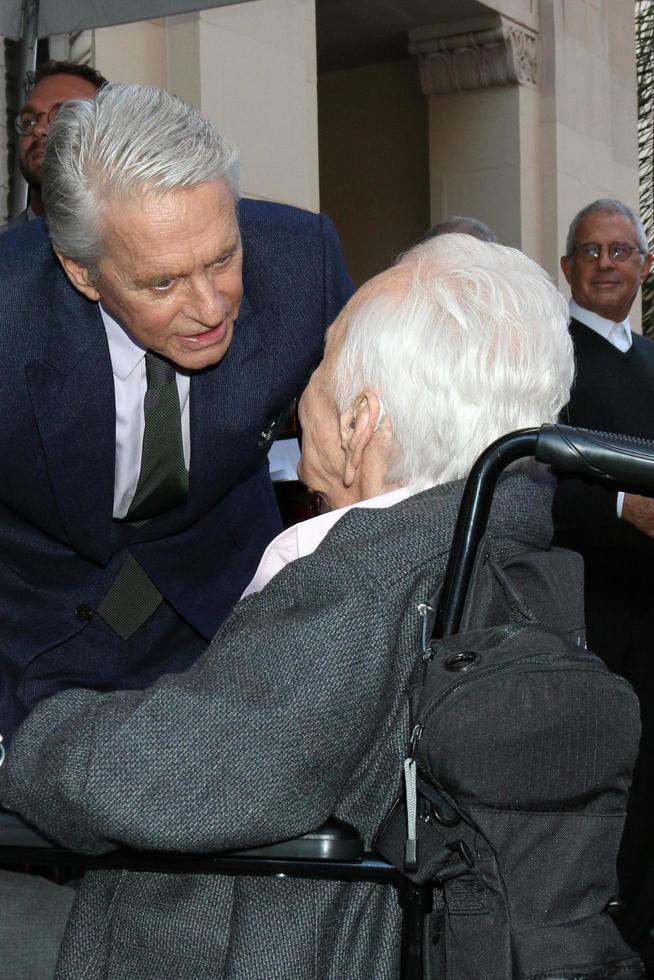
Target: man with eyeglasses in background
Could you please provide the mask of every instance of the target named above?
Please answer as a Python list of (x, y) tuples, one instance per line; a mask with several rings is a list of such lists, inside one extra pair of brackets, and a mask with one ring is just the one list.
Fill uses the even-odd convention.
[[(654, 610), (652, 578), (654, 563), (654, 500), (562, 478), (554, 502), (555, 542), (583, 554), (585, 565), (585, 593), (588, 645), (612, 670), (630, 680), (640, 699), (643, 730), (618, 869), (622, 904), (621, 927), (627, 942), (640, 949), (651, 971), (654, 967), (654, 945), (650, 933), (654, 923), (654, 845)], [(570, 225), (561, 268), (571, 288), (571, 333), (575, 347), (577, 375), (562, 421), (592, 429), (654, 439), (654, 343), (632, 332), (628, 316), (640, 287), (649, 273), (652, 259), (642, 223), (633, 209), (615, 199), (598, 199), (581, 210)]]
[(26, 100), (15, 119), (15, 127), (18, 134), (18, 152), (21, 172), (29, 187), (28, 207), (8, 223), (7, 228), (26, 222), (45, 213), (41, 194), (41, 173), (50, 124), (54, 121), (62, 103), (71, 99), (94, 98), (100, 88), (106, 83), (106, 79), (91, 66), (62, 61), (50, 61), (29, 78)]

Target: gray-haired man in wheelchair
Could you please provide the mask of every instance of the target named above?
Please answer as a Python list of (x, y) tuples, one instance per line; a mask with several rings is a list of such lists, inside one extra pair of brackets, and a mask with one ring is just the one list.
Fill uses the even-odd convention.
[[(57, 841), (80, 852), (99, 853), (120, 847), (202, 852), (237, 849), (297, 837), (334, 815), (356, 826), (368, 845), (394, 800), (409, 734), (407, 682), (420, 648), (421, 619), (417, 606), (434, 592), (443, 576), (464, 479), (479, 453), (502, 433), (555, 420), (568, 397), (574, 370), (566, 304), (540, 267), (516, 250), (450, 234), (421, 244), (359, 290), (327, 333), (324, 357), (298, 407), (303, 430), (302, 478), (321, 498), (328, 512), (287, 532), (267, 551), (250, 593), (239, 603), (198, 663), (188, 672), (164, 677), (147, 690), (112, 693), (70, 689), (40, 704), (19, 730), (0, 771), (0, 801)], [(57, 980), (202, 980), (253, 978), (307, 980), (382, 980), (398, 976), (399, 912), (393, 889), (367, 883), (90, 871), (79, 886), (56, 963)], [(531, 471), (513, 470), (498, 487), (489, 527), (500, 563), (528, 549), (548, 549), (551, 534), (549, 481)], [(614, 961), (631, 957), (607, 919), (605, 946)], [(4, 877), (8, 891), (19, 876)]]

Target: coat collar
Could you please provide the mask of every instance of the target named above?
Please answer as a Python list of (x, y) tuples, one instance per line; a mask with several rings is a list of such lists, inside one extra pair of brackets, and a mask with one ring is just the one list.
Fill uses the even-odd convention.
[(108, 557), (113, 495), (115, 446), (115, 407), (111, 364), (106, 336), (97, 305), (87, 300), (73, 289), (61, 270), (55, 279), (50, 318), (50, 335), (42, 360), (30, 363), (26, 368), (27, 382), (47, 462), (53, 492), (69, 541), (76, 551), (94, 560), (103, 561)]
[(194, 511), (200, 513), (237, 481), (241, 473), (260, 455), (258, 440), (268, 420), (272, 379), (266, 332), (275, 337), (280, 335), (276, 325), (280, 315), (277, 307), (271, 304), (255, 309), (244, 296), (231, 344), (223, 360), (213, 367), (193, 376), (191, 382), (191, 439), (190, 504)]
[[(60, 269), (52, 296), (49, 338), (41, 361), (31, 363), (27, 369), (27, 380), (47, 461), (53, 492), (70, 544), (80, 553), (96, 561), (107, 562), (116, 546), (116, 536), (112, 534), (112, 521), (115, 451), (115, 399), (109, 347), (98, 306), (76, 292)], [(189, 497), (186, 504), (153, 521), (127, 536), (144, 542), (187, 527), (218, 500), (262, 454), (257, 445), (261, 430), (266, 426), (271, 384), (271, 360), (267, 355), (266, 332), (278, 337), (279, 310), (274, 304), (256, 308), (244, 296), (229, 349), (221, 363), (191, 376), (191, 460)]]
[(266, 339), (266, 330), (278, 337), (276, 323), (280, 314), (276, 305), (266, 305), (255, 309), (245, 296), (234, 329), (234, 336), (225, 357), (217, 364), (191, 376), (190, 403), (191, 453), (189, 495), (185, 504), (143, 526), (133, 537), (141, 543), (181, 531), (210, 510), (266, 452), (257, 444), (270, 412), (271, 366)]

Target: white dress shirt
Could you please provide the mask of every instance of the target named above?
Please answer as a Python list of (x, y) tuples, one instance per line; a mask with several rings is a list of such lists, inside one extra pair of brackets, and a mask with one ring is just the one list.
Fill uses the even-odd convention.
[[(629, 317), (618, 323), (590, 311), (578, 305), (575, 300), (570, 299), (570, 315), (605, 339), (620, 352), (625, 353), (632, 347), (632, 332)], [(622, 516), (624, 500), (624, 492), (620, 491), (617, 493), (616, 508), (616, 513), (619, 520)]]
[(342, 516), (354, 507), (361, 508), (387, 508), (411, 496), (415, 489), (407, 488), (400, 488), (366, 500), (322, 514), (299, 523), (281, 532), (266, 548), (253, 579), (246, 588), (241, 598), (262, 590), (275, 574), (292, 561), (313, 553), (326, 535)]
[[(146, 369), (144, 357), (147, 349), (135, 341), (120, 324), (100, 306), (100, 311), (105, 328), (109, 346), (114, 382), (116, 417), (116, 440), (113, 518), (123, 518), (127, 513), (135, 493), (140, 472), (144, 426), (144, 398), (147, 387)], [(188, 470), (190, 463), (190, 375), (176, 367), (176, 378), (180, 402), (182, 435), (185, 464)]]
[(570, 299), (570, 315), (604, 338), (618, 350), (624, 353), (629, 350), (632, 345), (632, 334), (629, 317), (618, 323), (605, 318), (578, 305), (575, 300)]

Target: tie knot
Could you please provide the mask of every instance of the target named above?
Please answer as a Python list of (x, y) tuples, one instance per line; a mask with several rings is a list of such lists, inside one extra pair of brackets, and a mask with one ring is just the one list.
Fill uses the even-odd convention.
[(171, 363), (154, 352), (147, 351), (145, 355), (147, 383), (148, 387), (161, 387), (175, 381), (175, 369)]

